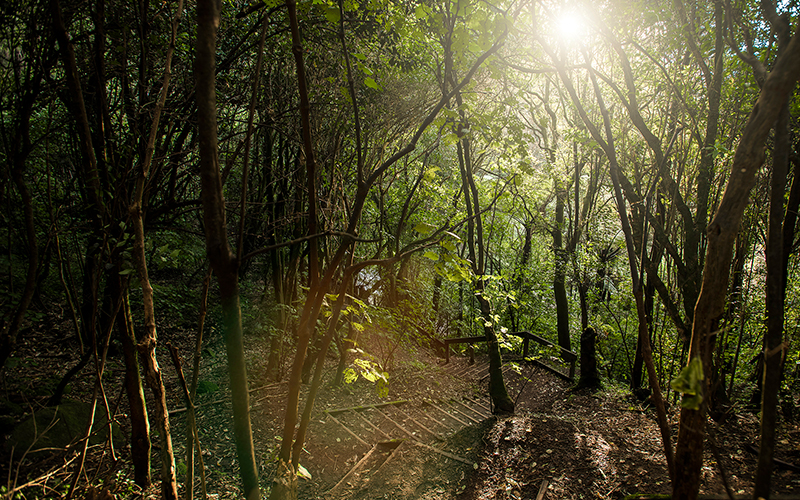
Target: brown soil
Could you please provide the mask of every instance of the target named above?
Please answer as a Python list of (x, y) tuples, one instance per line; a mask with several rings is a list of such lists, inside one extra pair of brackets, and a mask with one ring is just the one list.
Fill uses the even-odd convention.
[[(428, 418), (426, 401), (475, 400), (489, 407), (484, 373), (468, 368), (466, 358), (455, 358), (448, 367), (422, 349), (395, 353), (387, 397), (380, 398), (374, 385), (363, 380), (336, 389), (326, 380), (316, 405), (301, 463), (312, 477), (300, 481), (300, 499), (534, 499), (543, 487), (547, 499), (619, 498), (636, 493), (654, 494), (670, 492), (660, 436), (653, 413), (614, 385), (592, 393), (586, 390), (571, 391), (571, 384), (540, 368), (526, 365), (507, 371), (508, 392), (518, 401), (515, 415), (492, 416), (475, 423), (436, 430), (443, 442), (386, 430), (391, 438), (405, 440), (380, 446), (354, 470), (376, 442), (390, 441), (376, 432), (356, 431), (366, 445), (349, 434), (324, 411), (403, 400), (402, 411), (421, 422)], [(227, 397), (224, 348), (212, 345), (203, 360), (203, 379), (220, 387), (198, 397), (200, 433), (211, 499), (240, 498), (229, 402)], [(758, 442), (758, 416), (742, 411), (720, 424), (709, 421), (708, 427), (719, 456), (708, 453), (703, 471), (702, 493), (725, 494), (724, 477), (734, 494), (749, 494), (757, 457), (746, 448)], [(282, 426), (285, 383), (267, 383), (262, 379), (267, 350), (262, 340), (247, 338), (250, 365), (253, 431), (262, 484), (266, 490), (274, 471)], [(33, 334), (23, 344), (16, 358), (21, 376), (10, 376), (7, 368), (3, 380), (3, 400), (26, 407), (40, 407), (46, 397), (45, 382), (49, 387), (74, 362), (63, 346)], [(86, 467), (90, 477), (107, 478), (118, 498), (159, 498), (157, 487), (141, 492), (132, 483), (126, 448), (119, 450), (121, 461), (114, 467), (98, 459), (103, 450), (97, 446)], [(780, 422), (776, 458), (800, 465), (800, 428), (796, 423)], [(17, 485), (75, 456), (73, 450), (53, 453), (47, 460), (26, 460), (22, 465)], [(800, 474), (778, 468), (773, 476), (774, 494), (800, 495)], [(165, 352), (160, 352), (172, 409), (184, 407), (178, 385)], [(172, 415), (178, 470), (182, 470), (185, 413), (178, 411)], [(106, 391), (112, 401), (118, 397), (122, 361), (112, 358), (108, 365)], [(30, 489), (27, 498), (43, 498), (75, 469), (73, 465), (52, 477), (35, 493)], [(68, 397), (83, 400), (92, 391), (87, 369)], [(192, 334), (182, 332), (170, 338), (178, 345), (185, 359), (190, 359)], [(8, 463), (15, 472), (18, 462), (10, 462), (7, 450), (0, 466), (0, 477), (8, 478)], [(124, 397), (117, 418), (125, 428)], [(677, 429), (677, 408), (670, 409), (671, 424)], [(430, 446), (463, 460), (459, 461), (432, 450)], [(154, 481), (158, 478), (154, 452)], [(331, 373), (336, 360), (330, 359)]]

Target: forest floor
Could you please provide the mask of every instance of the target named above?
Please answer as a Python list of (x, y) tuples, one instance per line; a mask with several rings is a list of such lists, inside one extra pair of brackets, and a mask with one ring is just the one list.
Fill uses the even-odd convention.
[[(482, 371), (468, 369), (468, 359), (456, 356), (447, 366), (423, 349), (396, 350), (390, 372), (388, 394), (379, 395), (375, 385), (362, 379), (335, 389), (329, 384), (336, 361), (329, 358), (330, 369), (318, 398), (301, 462), (308, 474), (299, 482), (301, 499), (535, 499), (541, 492), (545, 499), (620, 498), (633, 494), (667, 494), (670, 488), (661, 439), (654, 414), (623, 389), (610, 384), (598, 391), (572, 390), (572, 384), (539, 367), (523, 364), (506, 371), (508, 392), (517, 402), (516, 414), (467, 419), (439, 433), (440, 441), (427, 441), (406, 428), (406, 440), (384, 439), (356, 429), (357, 438), (345, 431), (335, 410), (404, 401), (398, 408), (412, 421), (421, 421), (436, 402), (448, 401), (490, 406)], [(49, 391), (74, 361), (65, 346), (31, 332), (3, 374), (0, 407), (1, 438), (0, 479), (10, 489), (46, 471), (57, 471), (21, 493), (27, 499), (56, 497), (75, 468), (75, 449), (57, 449), (19, 461), (20, 453), (10, 456), (13, 429), (31, 409), (41, 409)], [(207, 474), (209, 499), (241, 498), (234, 447), (224, 348), (219, 339), (204, 350), (198, 409), (199, 432)], [(707, 451), (703, 471), (701, 494), (726, 495), (725, 480), (734, 495), (750, 493), (757, 457), (747, 449), (758, 444), (759, 420), (753, 412), (739, 411), (720, 424), (709, 420)], [(263, 380), (267, 350), (264, 340), (246, 336), (250, 379), (253, 432), (262, 487), (267, 490), (274, 471), (284, 415), (286, 383), (268, 383)], [(116, 449), (120, 460), (111, 466), (103, 442), (91, 446), (85, 476), (107, 485), (116, 498), (160, 498), (157, 485), (143, 492), (132, 483), (128, 447), (123, 444)], [(169, 364), (167, 352), (159, 350), (170, 404), (178, 474), (186, 470), (183, 454), (185, 410), (174, 369)], [(123, 372), (121, 356), (112, 354), (108, 361), (106, 393), (125, 434), (128, 427), (120, 384)], [(777, 459), (800, 465), (800, 425), (782, 419), (777, 430)], [(800, 473), (778, 468), (773, 475), (773, 493), (800, 498)], [(91, 398), (93, 381), (88, 368), (71, 386), (67, 399), (87, 401)], [(171, 338), (186, 360), (191, 359), (191, 334)], [(668, 414), (673, 428), (677, 429), (678, 408), (672, 407)], [(153, 480), (158, 481), (157, 452), (153, 452)]]

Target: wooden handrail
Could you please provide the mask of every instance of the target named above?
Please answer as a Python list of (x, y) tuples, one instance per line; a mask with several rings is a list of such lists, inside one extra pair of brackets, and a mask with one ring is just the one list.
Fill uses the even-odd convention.
[[(520, 331), (516, 332), (510, 332), (506, 335), (513, 335), (523, 339), (523, 358), (528, 359), (529, 341), (532, 340), (540, 344), (551, 347), (559, 348), (561, 357), (570, 364), (570, 371), (568, 377), (570, 380), (574, 378), (575, 366), (578, 356), (575, 352), (564, 348), (540, 336), (531, 333), (527, 331)], [(485, 336), (475, 336), (473, 337), (466, 337), (447, 339), (440, 341), (444, 344), (445, 354), (445, 364), (449, 363), (450, 355), (450, 344), (462, 344), (464, 343), (471, 344), (488, 341)]]

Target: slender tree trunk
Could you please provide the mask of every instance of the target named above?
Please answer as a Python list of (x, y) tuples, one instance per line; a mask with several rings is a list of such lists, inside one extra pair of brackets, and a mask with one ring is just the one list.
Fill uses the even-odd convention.
[(475, 292), (479, 305), (484, 323), (484, 333), (486, 337), (489, 357), (489, 390), (495, 412), (514, 412), (515, 404), (508, 394), (502, 371), (502, 358), (498, 340), (493, 324), (490, 319), (492, 315), (491, 304), (483, 295), (484, 287), (484, 281), (481, 277), (485, 269), (484, 264), (485, 260), (482, 224), (477, 188), (472, 177), (472, 165), (470, 154), (470, 144), (468, 139), (465, 135), (458, 144), (459, 156), (464, 194), (468, 215), (468, 226), (470, 237), (470, 257), (476, 279), (475, 285)]
[(166, 399), (166, 391), (163, 383), (161, 371), (156, 357), (157, 335), (153, 297), (153, 290), (149, 280), (144, 249), (144, 232), (140, 204), (136, 202), (131, 206), (135, 241), (132, 255), (137, 267), (143, 295), (145, 333), (137, 346), (139, 353), (140, 360), (144, 368), (145, 380), (153, 394), (155, 401), (155, 417), (160, 437), (161, 473), (161, 491), (165, 500), (178, 500), (176, 473), (170, 425)]
[(174, 52), (178, 26), (183, 8), (183, 1), (179, 0), (173, 17), (171, 37), (165, 60), (164, 74), (161, 90), (153, 112), (153, 118), (145, 147), (129, 213), (134, 232), (133, 260), (137, 270), (143, 296), (145, 334), (137, 346), (144, 369), (145, 379), (154, 396), (155, 404), (156, 424), (159, 428), (161, 464), (161, 487), (163, 497), (167, 500), (178, 499), (177, 482), (170, 424), (166, 398), (166, 392), (156, 355), (157, 335), (154, 306), (153, 289), (150, 283), (145, 253), (144, 212), (143, 204), (145, 187), (150, 171), (161, 114), (165, 104), (171, 77), (171, 63)]
[(770, 203), (766, 249), (766, 297), (767, 331), (764, 337), (763, 362), (764, 369), (762, 387), (760, 441), (758, 464), (756, 471), (753, 498), (769, 499), (771, 486), (772, 463), (775, 447), (775, 425), (777, 421), (777, 411), (778, 395), (788, 345), (784, 343), (784, 313), (785, 293), (783, 243), (784, 203), (788, 170), (788, 160), (790, 145), (790, 112), (788, 102), (783, 105), (775, 126), (775, 142), (770, 187)]
[(257, 500), (261, 497), (255, 459), (249, 410), (249, 398), (245, 360), (244, 356), (238, 282), (238, 262), (229, 245), (226, 222), (224, 201), (218, 154), (216, 104), (216, 38), (220, 20), (220, 3), (216, 0), (199, 0), (197, 6), (198, 26), (196, 46), (195, 74), (198, 115), (201, 191), (207, 255), (219, 283), (231, 390), (234, 422), (234, 432), (240, 471), (246, 500)]
[[(800, 37), (795, 36), (777, 60), (764, 85), (758, 100), (750, 116), (735, 153), (728, 183), (716, 213), (707, 230), (708, 240), (702, 286), (694, 314), (690, 358), (701, 357), (704, 370), (710, 373), (717, 321), (724, 312), (725, 299), (733, 247), (757, 172), (764, 160), (764, 144), (771, 128), (787, 100), (794, 90), (800, 73)], [(705, 409), (702, 404), (698, 409), (682, 407), (675, 461), (676, 470), (673, 499), (695, 499), (699, 491), (702, 462), (705, 415)]]
[(344, 372), (347, 366), (349, 357), (348, 350), (355, 347), (355, 341), (354, 334), (355, 330), (352, 325), (352, 321), (348, 321), (348, 334), (346, 338), (342, 338), (341, 334), (336, 334), (335, 338), (339, 355), (339, 359), (333, 385), (337, 387), (342, 385)]
[(580, 360), (581, 374), (577, 386), (581, 387), (596, 388), (602, 386), (597, 368), (596, 345), (597, 334), (593, 327), (585, 327), (581, 336)]
[(275, 295), (275, 302), (276, 306), (275, 319), (276, 325), (272, 332), (270, 342), (270, 351), (266, 371), (266, 378), (269, 380), (277, 380), (279, 373), (280, 356), (284, 339), (285, 331), (287, 325), (285, 309), (288, 304), (283, 286), (284, 280), (284, 275), (280, 250), (277, 248), (270, 253), (272, 268), (271, 276)]
[(150, 486), (151, 478), (150, 474), (151, 456), (150, 426), (147, 414), (146, 402), (140, 374), (140, 367), (137, 357), (136, 342), (128, 295), (127, 285), (119, 274), (120, 269), (114, 267), (117, 278), (109, 277), (118, 283), (113, 286), (118, 288), (117, 292), (122, 296), (121, 312), (116, 317), (117, 329), (122, 346), (125, 365), (124, 385), (129, 405), (129, 416), (131, 424), (131, 456), (134, 468), (134, 480), (139, 487), (146, 488)]
[(556, 215), (555, 226), (552, 231), (555, 268), (553, 287), (555, 297), (556, 309), (558, 345), (562, 348), (571, 351), (571, 345), (569, 319), (569, 305), (566, 290), (566, 279), (567, 257), (563, 244), (564, 215), (566, 192), (556, 181)]
[[(205, 324), (208, 307), (208, 297), (212, 268), (208, 266), (203, 282), (198, 319), (198, 327), (195, 340), (195, 350), (193, 354), (192, 371), (189, 387), (189, 397), (191, 401), (195, 401), (197, 392)], [(199, 449), (199, 443), (195, 436), (196, 424), (196, 412), (189, 412), (187, 416), (186, 437), (186, 462), (187, 466), (185, 500), (192, 500), (194, 495), (195, 459), (195, 448)], [(203, 464), (202, 456), (200, 456), (201, 477), (203, 479), (206, 471), (202, 470)], [(204, 498), (205, 496), (205, 483), (204, 478), (202, 483)]]

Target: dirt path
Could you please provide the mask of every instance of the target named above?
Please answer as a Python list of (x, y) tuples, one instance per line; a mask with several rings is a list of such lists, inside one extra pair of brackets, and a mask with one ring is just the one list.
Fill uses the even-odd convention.
[[(569, 383), (540, 368), (524, 366), (506, 372), (510, 394), (518, 399), (516, 415), (484, 418), (477, 423), (471, 421), (446, 435), (444, 441), (431, 444), (466, 460), (462, 462), (413, 444), (409, 436), (396, 450), (378, 448), (356, 468), (371, 449), (343, 432), (341, 427), (321, 418), (306, 448), (309, 454), (306, 464), (313, 477), (301, 485), (301, 498), (362, 499), (534, 499), (542, 488), (544, 498), (620, 498), (635, 493), (668, 494), (670, 487), (659, 434), (652, 411), (644, 408), (620, 390), (608, 389), (597, 392), (571, 391)], [(701, 494), (725, 494), (722, 470), (733, 493), (741, 495), (751, 492), (756, 457), (746, 451), (745, 444), (756, 440), (759, 425), (755, 416), (744, 412), (722, 425), (709, 424), (722, 464), (708, 456), (704, 469)], [(448, 368), (432, 365), (433, 376), (398, 377), (394, 381), (396, 393), (389, 396), (407, 398), (405, 413), (418, 418), (425, 409), (412, 403), (443, 391), (442, 398), (487, 400), (482, 370), (466, 368), (467, 359), (456, 359)], [(800, 433), (796, 425), (783, 424), (779, 454), (790, 462), (800, 459)], [(800, 475), (779, 469), (774, 475), (775, 494), (800, 494)], [(677, 410), (671, 412), (673, 426), (677, 430)], [(333, 402), (321, 403), (330, 409)], [(349, 473), (342, 483), (331, 491)]]
[[(380, 397), (374, 385), (362, 380), (336, 389), (326, 382), (318, 400), (301, 462), (311, 477), (300, 481), (301, 499), (464, 499), (535, 499), (541, 490), (545, 499), (621, 498), (634, 493), (669, 493), (669, 486), (660, 438), (653, 414), (628, 396), (625, 390), (612, 385), (595, 393), (569, 390), (571, 384), (538, 367), (523, 365), (505, 370), (510, 393), (517, 401), (517, 413), (505, 416), (492, 416), (486, 389), (485, 364), (469, 365), (467, 359), (454, 357), (447, 367), (424, 351), (400, 354), (391, 373), (388, 396)], [(208, 390), (198, 397), (200, 432), (212, 500), (240, 498), (240, 490), (227, 389), (224, 356), (205, 356), (202, 379)], [(723, 469), (731, 490), (740, 496), (750, 492), (757, 457), (746, 450), (758, 441), (758, 416), (741, 410), (722, 424), (710, 422), (707, 428), (719, 452), (719, 460), (709, 451), (703, 471), (702, 493), (724, 494)], [(267, 355), (262, 341), (247, 345), (253, 364), (250, 368), (253, 428), (262, 485), (268, 488), (280, 442), (287, 384), (258, 384)], [(56, 380), (54, 363), (37, 362), (39, 352), (50, 352), (39, 347), (18, 361), (28, 366), (24, 376), (6, 380), (6, 400), (23, 402), (43, 381)], [(115, 478), (114, 492), (121, 498), (159, 498), (157, 485), (143, 493), (131, 483), (132, 472), (123, 446), (117, 468), (108, 470), (108, 460), (100, 473)], [(776, 458), (800, 465), (800, 427), (794, 422), (779, 423)], [(776, 469), (773, 493), (800, 497), (800, 473)], [(172, 414), (178, 473), (184, 473), (182, 441), (185, 413)], [(114, 382), (121, 380), (122, 367), (113, 360), (109, 363), (109, 394), (116, 394), (124, 414), (124, 399)], [(174, 396), (170, 408), (183, 406), (176, 380), (167, 373), (167, 390)], [(76, 380), (72, 395), (90, 393), (86, 376)], [(672, 428), (677, 429), (677, 409), (670, 409)], [(90, 461), (87, 470), (100, 468)], [(119, 419), (124, 431), (126, 418)]]

